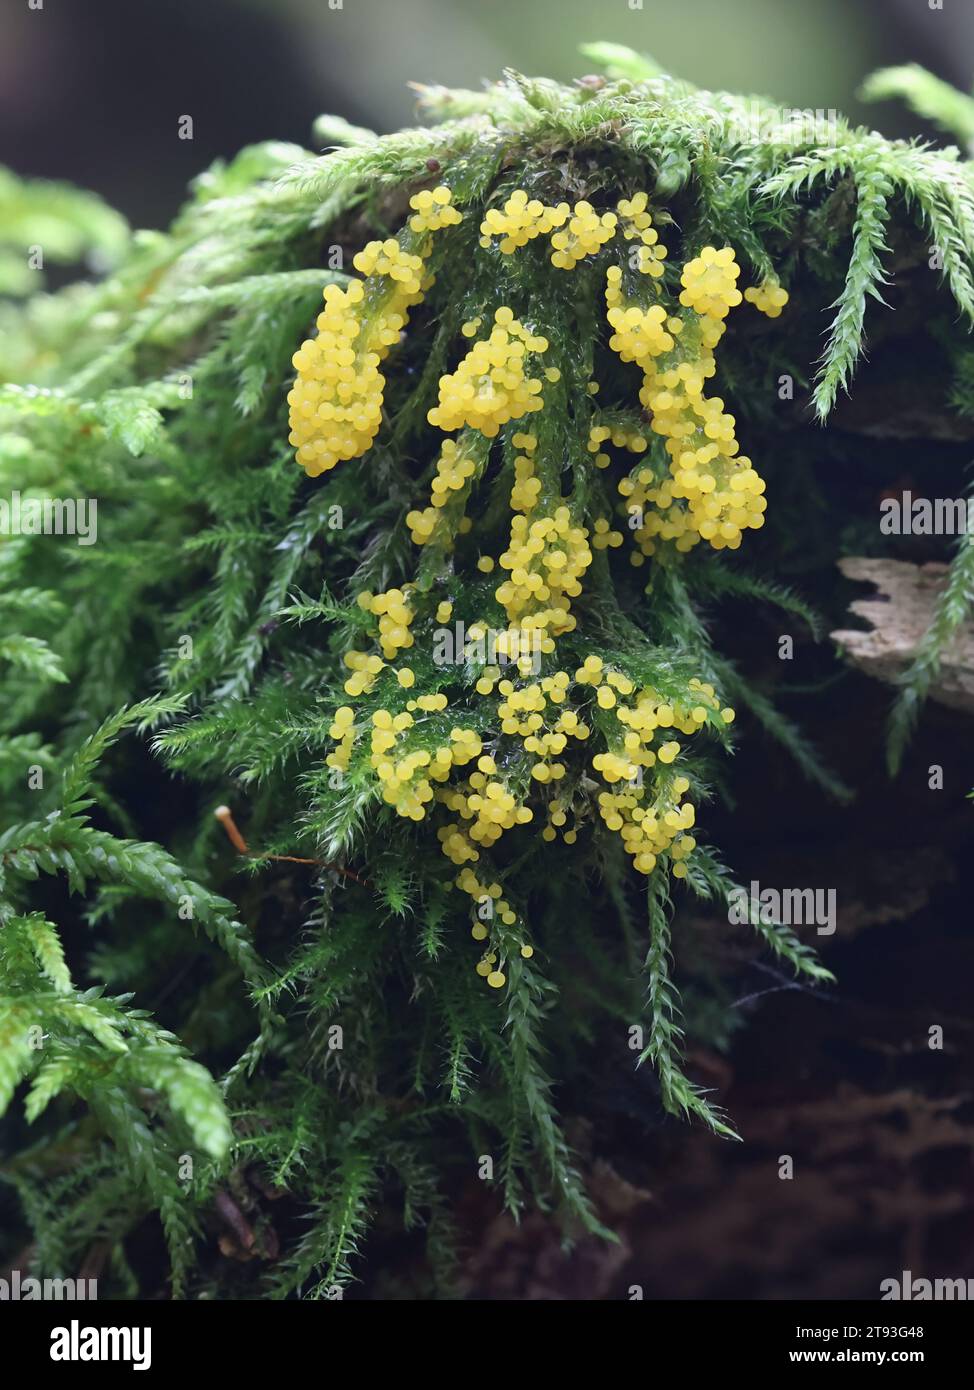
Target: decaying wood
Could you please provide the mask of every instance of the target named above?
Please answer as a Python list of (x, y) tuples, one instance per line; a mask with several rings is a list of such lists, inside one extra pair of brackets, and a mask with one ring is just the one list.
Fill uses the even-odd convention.
[[(847, 557), (838, 562), (842, 573), (852, 580), (872, 583), (879, 592), (850, 604), (851, 612), (872, 624), (869, 630), (842, 629), (831, 634), (849, 660), (865, 674), (892, 683), (913, 659), (920, 639), (929, 627), (947, 575), (947, 565), (936, 563), (917, 565), (897, 560)], [(953, 709), (974, 714), (974, 623), (965, 624), (945, 650), (939, 673), (930, 691), (931, 698)]]

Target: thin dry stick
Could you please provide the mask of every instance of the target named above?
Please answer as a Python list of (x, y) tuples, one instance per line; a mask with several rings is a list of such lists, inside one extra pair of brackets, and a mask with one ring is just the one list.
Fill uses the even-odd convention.
[(221, 805), (214, 812), (215, 817), (222, 825), (230, 841), (240, 854), (252, 859), (295, 863), (323, 867), (334, 871), (364, 886), (370, 886), (368, 881), (349, 869), (334, 863), (317, 859), (267, 853), (255, 853), (250, 851), (246, 841), (236, 824), (229, 806)]

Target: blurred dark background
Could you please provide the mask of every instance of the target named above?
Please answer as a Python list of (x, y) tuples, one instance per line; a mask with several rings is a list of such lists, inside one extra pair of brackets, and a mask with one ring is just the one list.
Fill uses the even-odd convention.
[[(970, 85), (974, 47), (974, 4), (955, 2), (933, 11), (926, 0), (647, 0), (639, 11), (626, 0), (398, 0), (295, 0), (0, 0), (0, 160), (22, 174), (69, 179), (100, 193), (138, 225), (161, 226), (173, 216), (188, 180), (216, 157), (228, 157), (248, 143), (273, 137), (308, 144), (313, 117), (326, 110), (383, 132), (411, 122), (414, 103), (408, 81), (477, 87), (509, 66), (530, 74), (570, 80), (591, 66), (576, 50), (584, 41), (611, 40), (650, 53), (669, 70), (703, 86), (767, 95), (789, 106), (837, 108), (892, 135), (914, 134), (917, 123), (896, 107), (864, 107), (855, 96), (860, 79), (877, 66), (916, 60), (965, 88)], [(177, 139), (178, 117), (194, 116), (194, 140)]]

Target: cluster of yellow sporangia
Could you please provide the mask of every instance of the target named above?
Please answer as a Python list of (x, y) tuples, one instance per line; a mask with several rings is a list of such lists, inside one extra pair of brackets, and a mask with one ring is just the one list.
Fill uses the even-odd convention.
[[(431, 488), (430, 505), (422, 510), (414, 509), (407, 514), (406, 520), (413, 542), (418, 545), (424, 545), (433, 540), (443, 540), (448, 544), (453, 540), (446, 510), (452, 501), (463, 503), (484, 459), (484, 453), (476, 447), (474, 432), (467, 430), (456, 440), (448, 439), (443, 442)], [(459, 517), (456, 529), (460, 535), (472, 528), (469, 518)]]
[[(454, 883), (474, 899), (474, 939), (488, 942), (478, 969), (494, 987), (505, 984), (504, 959), (514, 948), (530, 956), (525, 926), (488, 869), (485, 879), (480, 867), (504, 833), (521, 826), (539, 823), (543, 840), (554, 840), (573, 812), (575, 822), (563, 830), (567, 844), (574, 844), (579, 827), (596, 811), (607, 828), (619, 834), (636, 870), (649, 875), (662, 855), (668, 855), (674, 875), (683, 878), (693, 846), (694, 805), (684, 798), (691, 783), (674, 768), (686, 739), (705, 726), (731, 723), (734, 711), (721, 708), (712, 686), (692, 678), (681, 700), (668, 699), (592, 652), (575, 671), (559, 669), (532, 679), (511, 667), (511, 677), (501, 677), (499, 667), (484, 667), (474, 689), (483, 706), (470, 723), (455, 723), (443, 692), (397, 701), (396, 690), (411, 687), (411, 668), (401, 668), (381, 707), (360, 718), (349, 704), (336, 711), (331, 731), (337, 745), (326, 761), (345, 773), (363, 726), (369, 729), (368, 759), (386, 803), (403, 817), (419, 822), (441, 806), (450, 816), (436, 831), (442, 852), (459, 871)], [(600, 745), (586, 760), (606, 789), (592, 799), (565, 758), (573, 741), (577, 746)], [(448, 619), (449, 603), (436, 605), (435, 621)], [(545, 797), (549, 787), (569, 786), (569, 792)]]
[(359, 457), (370, 448), (380, 426), (385, 382), (379, 366), (404, 329), (410, 308), (421, 301), (432, 283), (425, 266), (433, 245), (431, 234), (460, 221), (462, 216), (452, 205), (452, 194), (445, 186), (415, 194), (410, 203), (414, 211), (408, 227), (396, 238), (370, 242), (353, 258), (354, 267), (366, 277), (364, 281), (352, 281), (344, 291), (333, 284), (324, 289), (324, 308), (317, 320), (317, 337), (305, 341), (292, 359), (298, 375), (288, 396), (290, 436), (298, 461), (310, 476), (317, 476), (344, 460)]
[[(716, 549), (740, 547), (743, 530), (764, 525), (765, 485), (747, 458), (739, 453), (734, 416), (726, 412), (722, 398), (706, 396), (703, 385), (716, 371), (714, 350), (723, 335), (727, 313), (743, 299), (736, 283), (740, 272), (731, 249), (706, 247), (683, 267), (679, 302), (688, 313), (669, 312), (661, 303), (642, 304), (625, 299), (622, 268), (609, 267), (606, 288), (607, 320), (614, 331), (608, 344), (623, 360), (636, 363), (644, 375), (639, 397), (655, 433), (664, 436), (669, 475), (660, 478), (652, 467), (642, 467), (618, 484), (629, 514), (638, 524), (631, 529), (640, 550), (631, 556), (635, 564), (654, 552), (659, 539), (674, 542), (676, 550), (687, 551), (703, 539)], [(776, 318), (788, 293), (770, 283), (746, 294), (760, 310)]]
[[(487, 338), (477, 341), (459, 364), (455, 373), (443, 376), (439, 382), (439, 404), (428, 412), (429, 422), (447, 432), (469, 425), (489, 438), (495, 437), (504, 424), (543, 408), (542, 381), (537, 377), (525, 375), (530, 356), (543, 354), (549, 346), (546, 339), (524, 327), (507, 305), (495, 310), (493, 327)], [(548, 380), (557, 381), (561, 373), (549, 368)]]
[(666, 247), (660, 242), (658, 233), (653, 226), (651, 215), (648, 209), (648, 195), (644, 192), (637, 192), (632, 199), (621, 199), (617, 206), (622, 234), (626, 240), (637, 242), (635, 269), (654, 278), (659, 278), (663, 273), (663, 265), (667, 252)]
[[(544, 840), (554, 839), (572, 811), (576, 819), (563, 833), (574, 844), (579, 826), (596, 809), (606, 827), (619, 833), (636, 869), (647, 874), (666, 853), (678, 878), (693, 847), (694, 807), (683, 798), (691, 783), (672, 768), (683, 747), (673, 734), (691, 735), (707, 724), (729, 723), (734, 712), (720, 709), (713, 687), (692, 680), (682, 701), (669, 701), (596, 653), (588, 653), (579, 667), (540, 674), (533, 660), (555, 653), (558, 638), (576, 626), (570, 603), (581, 591), (581, 578), (591, 559), (587, 528), (573, 522), (569, 506), (562, 504), (548, 513), (534, 484), (538, 437), (519, 431), (512, 441), (519, 451), (511, 495), (511, 544), (499, 562), (510, 574), (494, 590), (510, 625), (496, 640), (493, 663), (481, 660), (472, 690), (483, 706), (466, 724), (454, 721), (443, 693), (404, 699), (395, 692), (412, 689), (416, 672), (400, 665), (379, 709), (372, 710), (369, 760), (386, 802), (400, 815), (419, 822), (439, 805), (452, 815), (436, 832), (443, 853), (460, 872), (454, 883), (474, 899), (474, 938), (488, 943), (477, 969), (493, 987), (506, 983), (504, 964), (512, 949), (531, 955), (524, 925), (496, 882), (473, 871), (506, 831), (538, 821)], [(413, 643), (416, 620), (421, 615), (426, 642), (434, 627), (453, 618), (452, 601), (405, 586), (378, 594), (359, 594), (360, 607), (377, 618), (375, 637), (383, 655), (349, 652), (347, 694), (370, 693), (386, 665)], [(597, 731), (599, 748), (588, 761), (607, 789), (594, 804), (565, 757), (572, 745), (585, 746)], [(354, 708), (343, 706), (332, 728), (339, 745), (327, 760), (331, 768), (347, 771), (358, 725)], [(593, 529), (593, 545), (610, 543), (607, 519), (598, 518)], [(472, 644), (483, 638), (487, 625), (473, 622), (467, 633)], [(547, 786), (571, 789), (545, 802)], [(437, 477), (453, 478), (453, 454)]]
[(615, 212), (598, 214), (588, 201), (578, 201), (572, 210), (564, 201), (556, 206), (547, 206), (537, 199), (529, 200), (525, 190), (516, 190), (502, 207), (488, 210), (481, 225), (481, 246), (488, 247), (493, 237), (500, 237), (499, 248), (504, 254), (510, 254), (539, 235), (548, 234), (552, 248), (551, 264), (570, 271), (585, 257), (596, 252), (615, 235), (619, 219)]
[[(547, 842), (561, 834), (568, 845), (595, 815), (620, 838), (637, 872), (650, 874), (664, 855), (675, 877), (684, 877), (694, 846), (690, 781), (678, 768), (685, 740), (704, 727), (721, 728), (734, 719), (711, 685), (693, 678), (678, 695), (662, 693), (613, 660), (588, 651), (577, 668), (557, 669), (556, 645), (577, 627), (573, 608), (595, 551), (620, 547), (624, 535), (607, 516), (584, 516), (560, 490), (561, 462), (546, 460), (537, 434), (522, 426), (507, 438), (513, 449), (509, 543), (497, 558), (482, 552), (476, 566), (484, 575), (503, 570), (492, 592), (506, 619), (489, 655), (479, 649), (490, 623), (476, 614), (450, 682), (466, 681), (474, 711), (457, 717), (442, 691), (413, 695), (417, 672), (400, 657), (418, 642), (422, 651), (454, 616), (448, 573), (357, 597), (371, 621), (369, 649), (346, 652), (345, 694), (365, 705), (344, 704), (334, 714), (327, 765), (344, 775), (356, 764), (371, 768), (386, 804), (412, 822), (446, 814), (436, 833), (443, 853), (458, 871), (454, 884), (474, 900), (472, 937), (486, 945), (476, 969), (492, 987), (502, 987), (510, 954), (532, 955), (525, 925), (488, 866), (491, 850), (506, 832), (533, 823)], [(646, 424), (619, 424), (590, 407), (586, 446), (597, 469), (611, 465), (607, 446), (645, 456), (654, 433), (664, 437), (666, 464), (643, 459), (618, 485), (640, 564), (662, 539), (685, 551), (702, 539), (719, 549), (738, 547), (743, 530), (763, 524), (764, 485), (737, 446), (734, 417), (704, 391), (729, 310), (745, 298), (771, 317), (779, 315), (788, 293), (770, 281), (741, 295), (733, 250), (705, 247), (682, 268), (678, 301), (670, 304), (663, 289), (664, 253), (643, 192), (619, 201), (614, 211), (599, 214), (588, 202), (550, 206), (519, 189), (483, 216), (480, 245), (510, 256), (540, 236), (549, 238), (552, 264), (568, 271), (618, 238), (629, 250), (607, 270), (606, 299), (611, 349), (643, 373), (639, 398)], [(460, 220), (447, 188), (416, 194), (408, 232), (367, 246), (354, 262), (367, 281), (327, 290), (318, 334), (294, 356), (299, 375), (290, 396), (292, 439), (304, 467), (313, 475), (368, 449), (379, 425), (383, 386), (380, 364), (430, 282), (425, 267), (433, 234)], [(559, 381), (558, 368), (544, 365), (550, 343), (531, 318), (504, 304), (495, 307), (486, 332), (483, 314), (463, 323), (463, 336), (474, 341), (454, 371), (443, 375), (428, 422), (457, 437), (442, 442), (427, 506), (406, 517), (413, 542), (448, 549), (473, 527), (465, 507), (500, 431), (544, 410), (544, 384)], [(582, 772), (571, 749), (587, 749)], [(590, 795), (592, 773), (605, 789)]]

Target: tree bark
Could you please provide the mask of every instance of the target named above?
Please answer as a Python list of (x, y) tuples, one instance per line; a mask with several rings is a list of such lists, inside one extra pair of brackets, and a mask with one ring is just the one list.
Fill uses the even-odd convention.
[[(849, 661), (867, 675), (893, 683), (914, 657), (921, 638), (928, 629), (947, 574), (947, 565), (936, 563), (918, 565), (896, 560), (845, 556), (838, 566), (847, 579), (874, 584), (878, 593), (852, 602), (851, 612), (872, 624), (870, 629), (842, 629), (831, 634)], [(974, 715), (974, 624), (967, 622), (946, 647), (938, 674), (930, 690), (930, 698), (953, 709)]]

